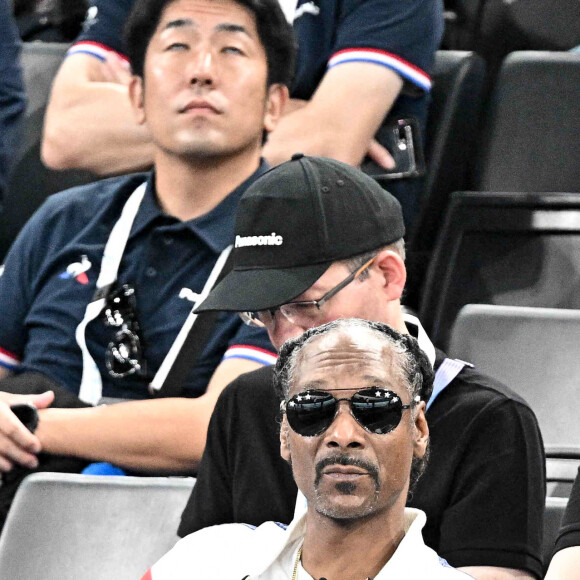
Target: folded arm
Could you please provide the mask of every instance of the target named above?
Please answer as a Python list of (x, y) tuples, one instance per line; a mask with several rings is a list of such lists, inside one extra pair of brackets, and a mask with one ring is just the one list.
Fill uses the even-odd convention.
[(140, 170), (152, 166), (152, 148), (146, 127), (136, 124), (128, 96), (128, 81), (130, 74), (115, 53), (110, 52), (105, 63), (89, 54), (73, 54), (65, 59), (55, 79), (46, 115), (42, 148), (42, 158), (47, 165), (55, 169), (67, 169), (76, 168), (89, 170), (99, 174), (115, 174)]
[(353, 165), (359, 165), (369, 150), (377, 162), (386, 167), (392, 166), (392, 160), (386, 150), (372, 139), (399, 93), (403, 83), (401, 77), (393, 70), (373, 63), (353, 62), (339, 65), (328, 70), (311, 99), (301, 104), (294, 101), (277, 127), (270, 135), (263, 154), (271, 164), (277, 164), (289, 159), (295, 152), (331, 157)]

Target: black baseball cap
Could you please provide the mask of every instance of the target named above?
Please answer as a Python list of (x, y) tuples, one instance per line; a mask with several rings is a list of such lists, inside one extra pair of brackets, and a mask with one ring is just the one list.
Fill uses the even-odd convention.
[(215, 310), (234, 311), (253, 311), (270, 309), (291, 301), (312, 286), (331, 264), (385, 246), (401, 239), (405, 232), (401, 207), (398, 201), (373, 179), (354, 167), (332, 159), (295, 154), (292, 159), (266, 172), (249, 187), (240, 200), (236, 217), (233, 268), (211, 292), (196, 312)]

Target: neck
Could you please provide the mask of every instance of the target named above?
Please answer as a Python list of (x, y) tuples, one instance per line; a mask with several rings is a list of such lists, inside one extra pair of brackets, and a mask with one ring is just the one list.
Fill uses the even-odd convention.
[(375, 577), (393, 555), (404, 535), (404, 510), (400, 507), (395, 515), (391, 509), (385, 515), (378, 515), (349, 522), (338, 522), (309, 509), (306, 525), (306, 533), (302, 550), (302, 566), (314, 579), (323, 578), (330, 580), (364, 580)]
[(232, 157), (222, 158), (211, 157), (193, 161), (160, 153), (155, 156), (156, 180), (155, 184), (158, 200), (164, 212), (183, 221), (194, 219), (209, 212), (258, 169), (260, 161), (260, 151), (256, 150)]
[(406, 334), (409, 334), (409, 332), (404, 321), (402, 308), (399, 300), (391, 300), (387, 305), (387, 312), (384, 317), (384, 322), (399, 332)]

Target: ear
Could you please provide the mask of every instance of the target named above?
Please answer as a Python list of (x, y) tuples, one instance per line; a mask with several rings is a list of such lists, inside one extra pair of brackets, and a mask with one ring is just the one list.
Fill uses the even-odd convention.
[(264, 121), (264, 129), (268, 132), (274, 131), (284, 111), (286, 105), (289, 99), (289, 92), (286, 86), (278, 83), (274, 83), (268, 87)]
[(280, 453), (282, 458), (289, 463), (291, 463), (291, 456), (290, 447), (288, 439), (289, 433), (289, 427), (285, 416), (284, 416), (281, 427), (280, 434)]
[(385, 249), (378, 254), (374, 265), (379, 271), (383, 277), (384, 281), (384, 290), (388, 300), (397, 300), (401, 298), (406, 281), (406, 267), (403, 259), (396, 251)]
[(424, 456), (427, 446), (429, 438), (429, 427), (425, 416), (426, 406), (426, 402), (422, 401), (417, 405), (416, 414), (414, 422), (413, 451), (414, 456), (420, 458)]
[(131, 80), (128, 88), (129, 92), (129, 97), (131, 104), (137, 123), (141, 125), (145, 123), (144, 98), (144, 83), (142, 78), (134, 75)]

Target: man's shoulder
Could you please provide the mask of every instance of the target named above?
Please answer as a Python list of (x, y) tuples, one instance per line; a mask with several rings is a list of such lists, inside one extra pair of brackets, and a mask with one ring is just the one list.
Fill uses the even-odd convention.
[(261, 405), (261, 402), (277, 400), (273, 386), (273, 381), (274, 365), (265, 365), (256, 370), (240, 375), (225, 388), (220, 395), (218, 403), (222, 407), (228, 407), (233, 406), (236, 410), (241, 406), (246, 408), (254, 405), (254, 403)]
[[(162, 579), (190, 578), (192, 567), (196, 569), (196, 578), (210, 578), (243, 577), (249, 570), (260, 567), (260, 562), (268, 560), (268, 556), (284, 541), (287, 526), (274, 522), (266, 522), (258, 527), (239, 523), (211, 526), (193, 533), (180, 540), (170, 552), (154, 565), (152, 577)], [(216, 558), (217, 549), (227, 546), (227, 558)]]
[[(529, 408), (528, 403), (519, 395), (500, 381), (480, 371), (468, 362), (439, 397), (442, 399), (446, 399), (461, 407), (472, 408), (480, 408), (484, 406), (491, 406), (505, 404), (511, 404)], [(437, 351), (437, 360), (439, 361), (445, 356), (441, 351)]]
[(62, 214), (68, 214), (72, 211), (85, 213), (100, 210), (105, 206), (113, 205), (117, 202), (123, 204), (137, 186), (147, 180), (148, 174), (138, 173), (105, 179), (74, 187), (49, 196), (39, 211), (47, 217)]

